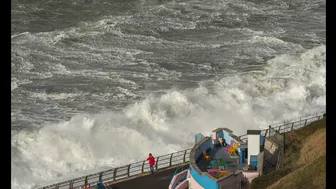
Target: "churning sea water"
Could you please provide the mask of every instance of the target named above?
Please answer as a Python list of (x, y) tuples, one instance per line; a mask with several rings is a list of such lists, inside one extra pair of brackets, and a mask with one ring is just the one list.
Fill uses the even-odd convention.
[(87, 170), (117, 166), (144, 159), (150, 151), (156, 156), (192, 147), (195, 134), (201, 132), (205, 134), (217, 127), (228, 127), (238, 135), (245, 133), (247, 128), (251, 129), (264, 128), (271, 124), (306, 116), (325, 111), (326, 99), (325, 77), (326, 67), (326, 46), (325, 0), (206, 0), (12, 0), (11, 49), (11, 85), (12, 171), (11, 176), (12, 188), (31, 188), (56, 179), (65, 179)]

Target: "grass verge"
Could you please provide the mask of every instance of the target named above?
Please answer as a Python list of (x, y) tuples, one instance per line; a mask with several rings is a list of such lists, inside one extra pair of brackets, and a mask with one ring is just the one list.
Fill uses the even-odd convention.
[(307, 189), (314, 188), (326, 188), (326, 142), (325, 138), (326, 128), (326, 121), (325, 118), (311, 123), (305, 127), (289, 132), (285, 134), (285, 153), (283, 161), (283, 168), (264, 175), (262, 175), (254, 179), (251, 184), (251, 189), (262, 189), (266, 188), (270, 189), (291, 188), (303, 188)]

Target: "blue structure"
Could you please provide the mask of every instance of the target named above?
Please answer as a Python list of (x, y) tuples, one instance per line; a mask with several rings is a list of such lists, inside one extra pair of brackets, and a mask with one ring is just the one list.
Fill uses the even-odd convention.
[[(233, 133), (230, 129), (224, 128), (219, 128), (212, 131), (211, 137), (205, 137), (199, 141), (200, 134), (194, 137), (199, 140), (195, 145), (191, 151), (190, 156), (190, 172), (189, 185), (193, 188), (204, 188), (209, 189), (228, 188), (232, 187), (234, 183), (239, 184), (244, 177), (243, 168), (248, 164), (245, 160), (247, 156), (248, 145), (247, 144), (248, 141), (243, 141)], [(222, 147), (219, 143), (219, 138), (223, 138), (228, 145), (230, 145), (231, 141), (238, 144), (236, 151), (238, 156), (228, 154), (228, 148)], [(222, 162), (228, 162), (224, 167), (225, 170), (223, 170), (223, 166), (219, 166), (215, 167), (209, 166), (215, 159), (222, 159)], [(251, 162), (254, 166), (258, 166), (258, 155), (254, 155), (256, 156), (251, 156)], [(211, 158), (209, 160), (203, 156), (203, 152), (204, 153)], [(261, 145), (264, 141), (264, 137), (260, 137)], [(254, 174), (258, 175), (258, 171)]]
[(250, 164), (253, 166), (257, 167), (258, 165), (258, 156), (256, 155), (251, 155), (250, 158)]

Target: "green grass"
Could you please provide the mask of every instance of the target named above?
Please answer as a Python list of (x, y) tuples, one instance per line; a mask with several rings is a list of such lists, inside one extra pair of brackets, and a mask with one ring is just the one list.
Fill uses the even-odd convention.
[(280, 182), (275, 185), (270, 188), (272, 189), (295, 188), (314, 189), (321, 189), (326, 188), (326, 155), (324, 155), (314, 160), (313, 162), (294, 171), (283, 179), (279, 181)]
[(315, 133), (317, 130), (322, 129), (326, 127), (326, 119), (324, 118), (311, 123), (305, 127), (289, 132), (285, 134), (285, 154), (283, 163), (283, 167), (291, 167), (295, 166), (297, 160), (299, 159), (300, 155), (300, 150), (302, 147), (304, 143), (306, 138)]
[(262, 189), (267, 187), (274, 183), (278, 180), (290, 173), (292, 172), (292, 168), (284, 168), (284, 169), (273, 171), (269, 173), (266, 175), (262, 175), (252, 180), (251, 187), (251, 189)]
[(316, 156), (317, 158), (308, 164), (300, 165), (296, 165), (301, 155), (300, 151), (309, 136), (314, 135), (316, 131), (325, 131), (326, 122), (325, 118), (311, 123), (305, 127), (286, 133), (285, 138), (285, 153), (283, 161), (283, 168), (258, 177), (252, 180), (250, 189), (264, 189), (268, 187), (273, 189), (288, 188), (303, 188), (307, 189), (314, 188), (326, 188), (325, 180), (326, 168), (325, 154), (322, 156)]

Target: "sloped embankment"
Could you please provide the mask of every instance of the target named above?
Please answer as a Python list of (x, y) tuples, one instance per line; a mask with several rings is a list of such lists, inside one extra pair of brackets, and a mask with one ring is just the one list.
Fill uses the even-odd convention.
[(271, 189), (296, 188), (315, 189), (326, 188), (326, 125), (325, 118), (312, 123), (303, 128), (286, 133), (285, 138), (285, 154), (283, 164), (283, 168), (280, 170), (274, 171), (266, 175), (263, 175), (254, 179), (251, 184), (252, 189), (264, 188)]

